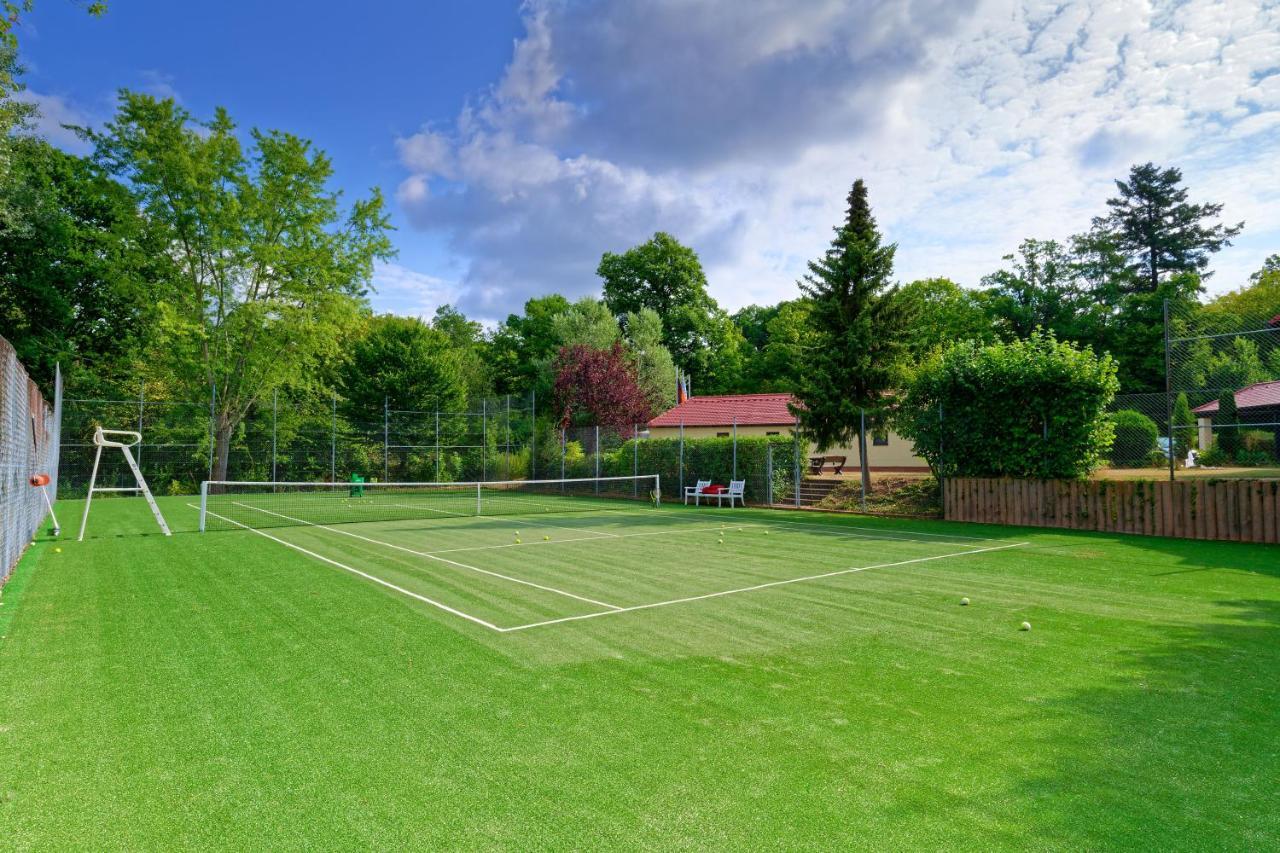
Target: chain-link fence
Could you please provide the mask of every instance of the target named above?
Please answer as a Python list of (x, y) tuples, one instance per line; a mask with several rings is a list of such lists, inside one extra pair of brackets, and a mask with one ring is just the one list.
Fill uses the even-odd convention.
[[(297, 396), (270, 394), (252, 406), (231, 435), (225, 479), (253, 481), (337, 481), (357, 475), (367, 480), (436, 482), (518, 479), (534, 476), (536, 402), (533, 395), (511, 395), (474, 400), (461, 411), (395, 409), (388, 399), (380, 411), (357, 412), (339, 398)], [(180, 401), (154, 398), (143, 385), (127, 397), (120, 393), (109, 398), (67, 398), (63, 430), (61, 484), (64, 496), (83, 496), (93, 463), (93, 427), (138, 430), (144, 439), (135, 452), (144, 476), (157, 494), (193, 494), (214, 470), (214, 404), (212, 400)], [(122, 460), (104, 461), (99, 473), (99, 485), (128, 485), (132, 478)]]
[(55, 380), (54, 403), (50, 405), (20, 363), (12, 346), (0, 337), (0, 585), (7, 579), (22, 552), (47, 514), (46, 496), (41, 489), (31, 485), (28, 479), (37, 474), (49, 474), (48, 498), (51, 502), (57, 495), (59, 456), (58, 433), (61, 377), (58, 373)]

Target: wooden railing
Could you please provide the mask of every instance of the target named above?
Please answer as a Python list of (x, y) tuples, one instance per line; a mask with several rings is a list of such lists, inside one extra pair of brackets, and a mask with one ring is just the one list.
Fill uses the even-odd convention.
[(1267, 543), (1280, 543), (1280, 480), (1101, 481), (1032, 480), (952, 478), (944, 483), (945, 518), (949, 520), (1204, 539)]

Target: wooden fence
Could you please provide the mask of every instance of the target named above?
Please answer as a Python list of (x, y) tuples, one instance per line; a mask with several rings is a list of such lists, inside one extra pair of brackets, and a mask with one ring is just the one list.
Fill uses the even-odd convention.
[(1280, 481), (1275, 480), (1088, 481), (951, 478), (944, 483), (945, 519), (950, 520), (1205, 539), (1266, 543), (1280, 543)]

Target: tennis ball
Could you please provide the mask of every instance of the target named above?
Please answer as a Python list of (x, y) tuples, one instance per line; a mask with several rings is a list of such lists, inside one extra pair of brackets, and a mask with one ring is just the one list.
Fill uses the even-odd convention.
[(718, 540), (718, 544), (724, 544), (724, 540), (722, 538)]
[(521, 544), (521, 539), (517, 537), (515, 540), (516, 545), (517, 544)]
[(549, 541), (549, 537), (548, 535), (544, 535), (543, 538), (544, 541)]
[(1025, 631), (1031, 631), (1031, 624), (1025, 620), (1020, 626), (1020, 630)]
[(970, 602), (969, 598), (963, 596), (960, 601), (960, 606), (969, 606)]
[(63, 550), (59, 547), (55, 547), (54, 549), (55, 553), (61, 553), (62, 551)]

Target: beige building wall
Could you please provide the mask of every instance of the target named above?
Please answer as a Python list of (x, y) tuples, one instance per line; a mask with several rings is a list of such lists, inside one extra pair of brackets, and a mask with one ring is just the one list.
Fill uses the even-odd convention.
[[(927, 461), (914, 453), (912, 443), (891, 431), (887, 435), (887, 445), (873, 445), (869, 439), (868, 462), (871, 470), (890, 471), (928, 471)], [(717, 427), (689, 426), (684, 428), (685, 438), (731, 437), (734, 432), (731, 426)], [(769, 435), (792, 436), (792, 431), (789, 426), (752, 426), (738, 426), (737, 431), (738, 436), (764, 436)], [(860, 465), (856, 445), (848, 448), (834, 448), (819, 452), (814, 445), (810, 445), (808, 456), (826, 455), (847, 457), (846, 465), (852, 467)], [(649, 427), (650, 438), (679, 438), (680, 427)]]

